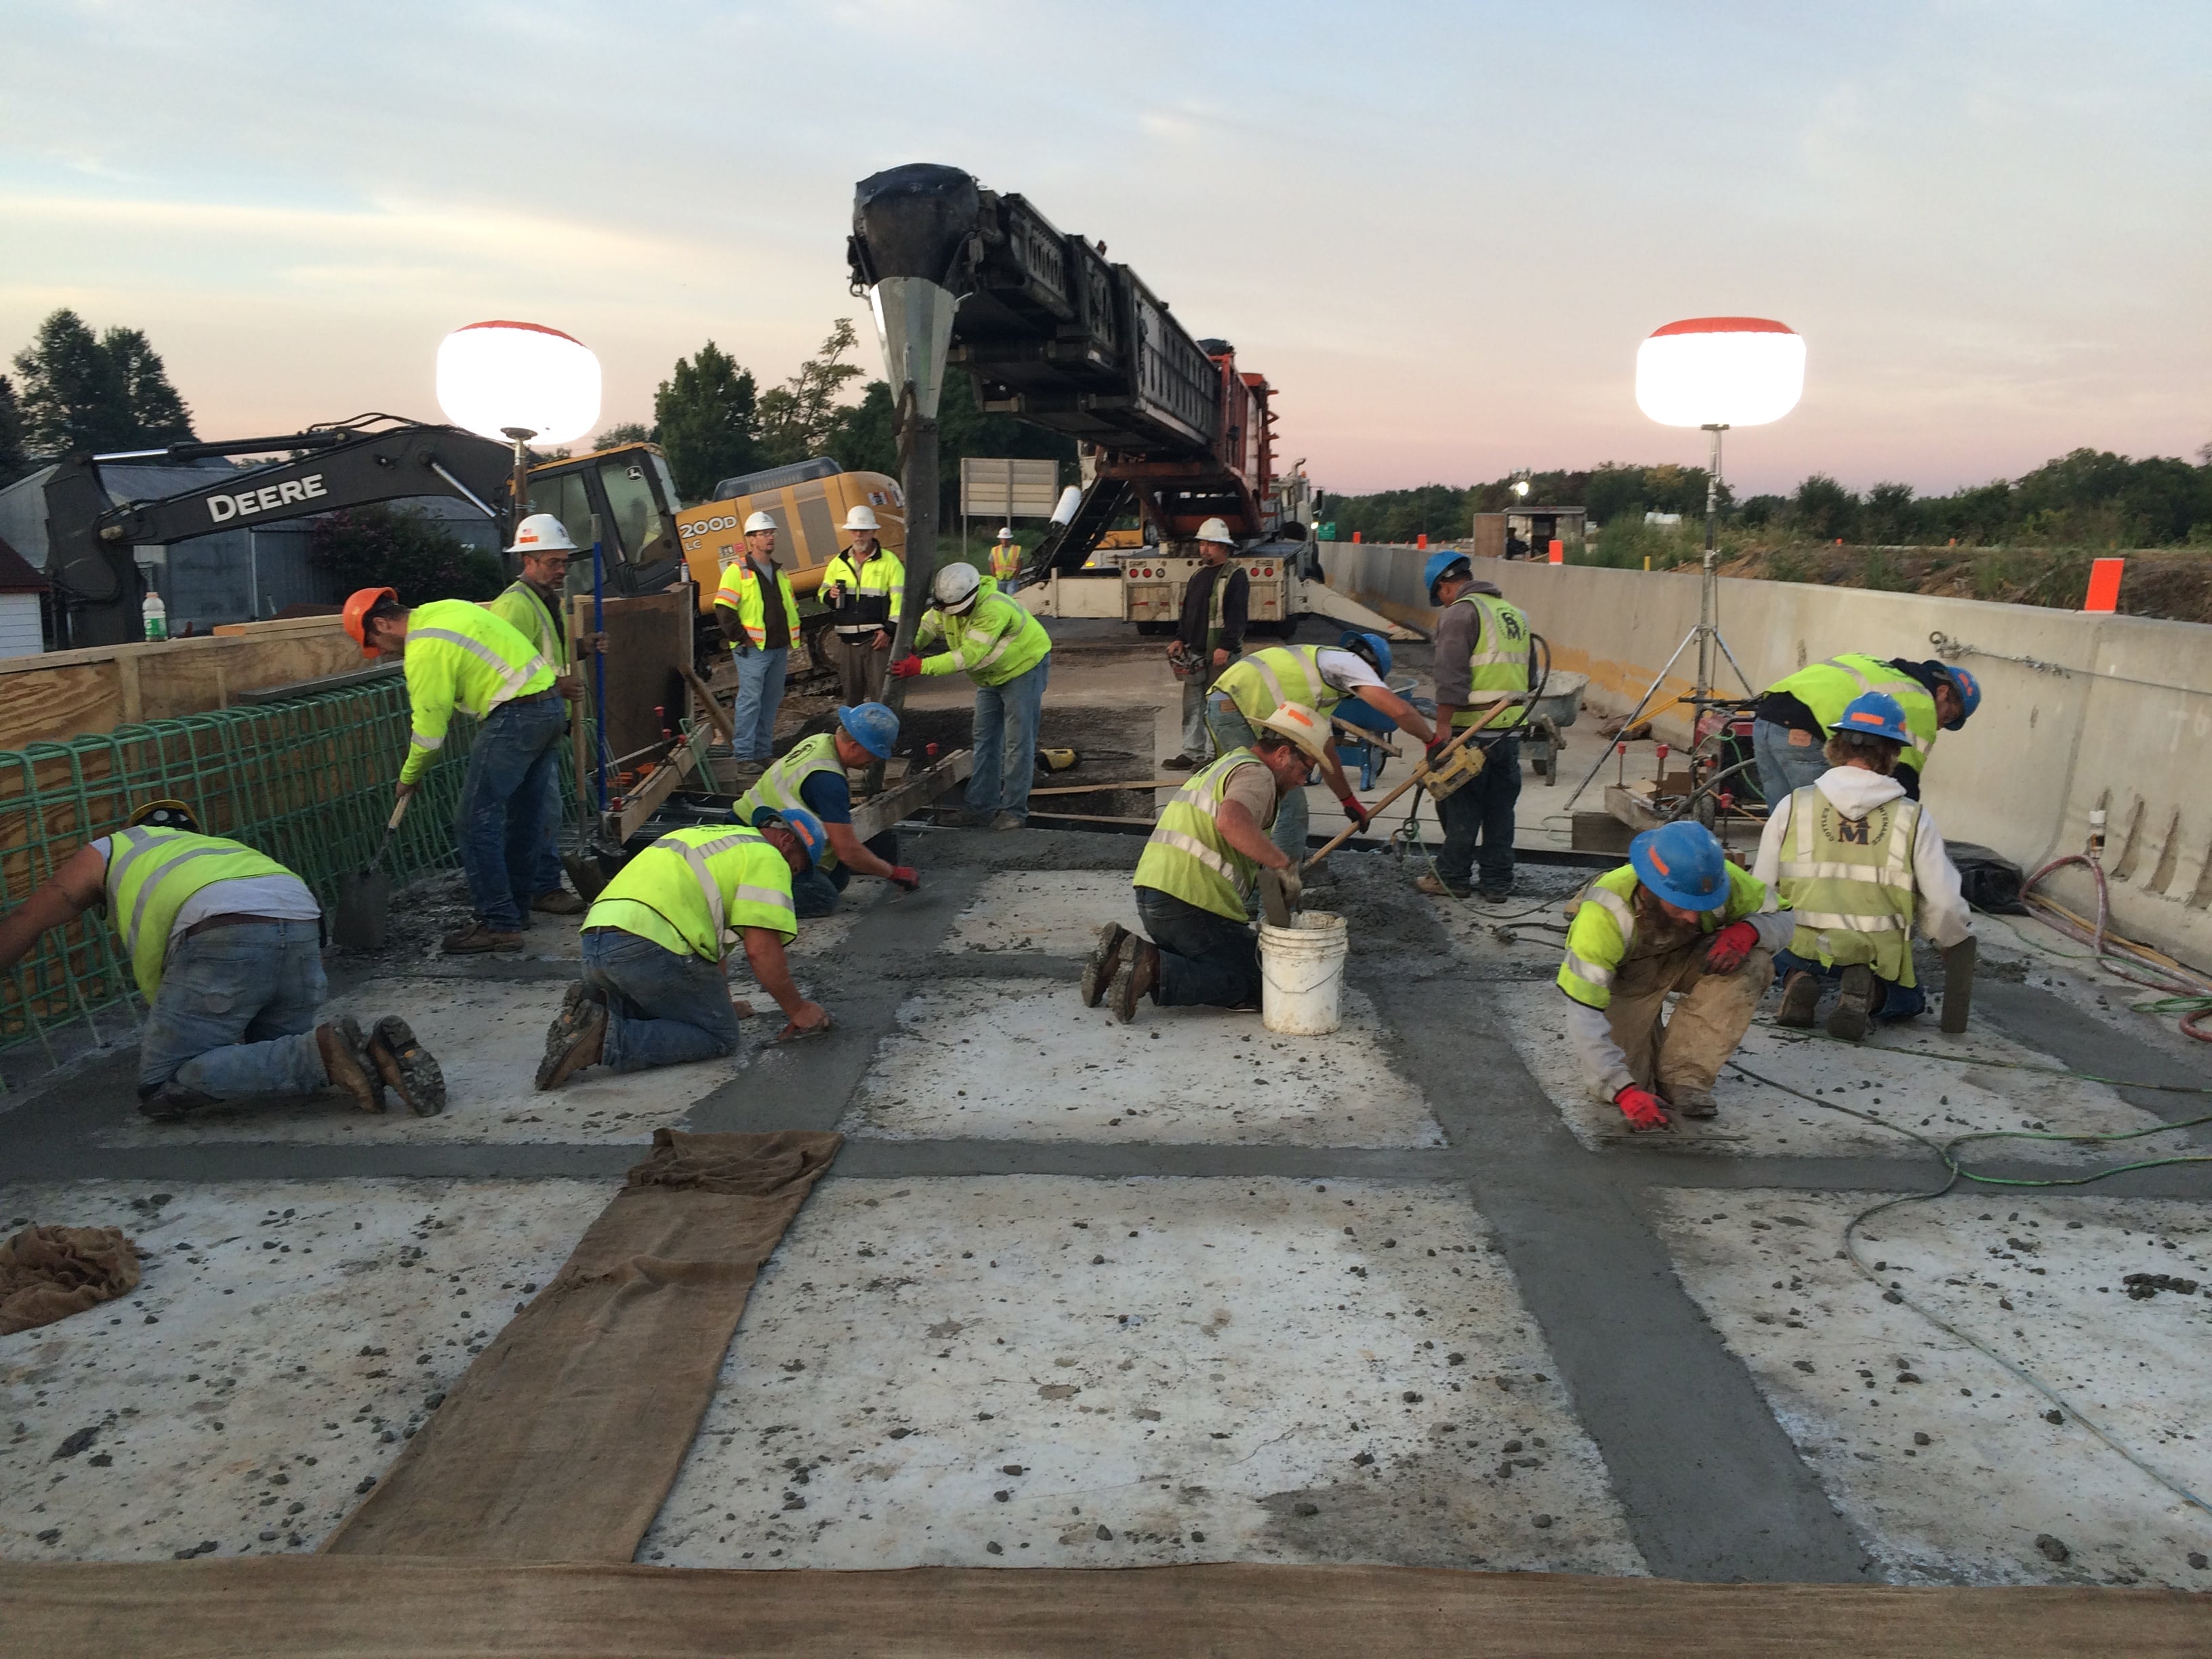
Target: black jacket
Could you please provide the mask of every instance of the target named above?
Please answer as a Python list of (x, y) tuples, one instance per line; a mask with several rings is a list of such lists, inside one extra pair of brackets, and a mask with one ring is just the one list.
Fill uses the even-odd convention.
[(1244, 568), (1233, 560), (1219, 567), (1202, 567), (1188, 582), (1182, 601), (1176, 635), (1192, 653), (1206, 650), (1214, 582), (1225, 575), (1228, 584), (1224, 592), (1218, 646), (1234, 654), (1240, 652), (1248, 624), (1249, 579)]

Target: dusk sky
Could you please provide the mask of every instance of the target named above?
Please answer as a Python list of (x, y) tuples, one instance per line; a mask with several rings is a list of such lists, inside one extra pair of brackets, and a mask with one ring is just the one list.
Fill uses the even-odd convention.
[(1030, 199), (1063, 230), (1104, 240), (1198, 334), (1225, 337), (1279, 387), (1281, 441), (1325, 488), (1358, 491), (1605, 460), (1702, 460), (1702, 434), (1652, 426), (1632, 398), (1637, 343), (1671, 319), (1723, 313), (1779, 318), (1808, 341), (1806, 398), (1780, 424), (1733, 435), (1727, 471), (1740, 492), (1787, 489), (1810, 471), (1939, 490), (2021, 472), (2075, 446), (2193, 457), (2212, 432), (2212, 4), (2002, 3), (1109, 4), (872, 0), (800, 5), (64, 3), (0, 0), (0, 350), (11, 356), (54, 307), (148, 331), (206, 437), (275, 432), (376, 408), (436, 420), (432, 354), (449, 328), (495, 316), (562, 327), (597, 350), (607, 374), (604, 422), (649, 418), (654, 382), (710, 337), (769, 383), (787, 376), (841, 315), (860, 319), (868, 372), (881, 365), (842, 264), (854, 180), (905, 161), (949, 162)]

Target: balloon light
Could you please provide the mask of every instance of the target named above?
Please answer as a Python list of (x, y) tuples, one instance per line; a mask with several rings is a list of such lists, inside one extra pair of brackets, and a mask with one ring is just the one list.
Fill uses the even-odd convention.
[(1680, 427), (1747, 426), (1771, 422), (1790, 412), (1799, 401), (1803, 387), (1806, 356), (1803, 338), (1780, 322), (1754, 318), (1719, 317), (1682, 320), (1661, 327), (1642, 343), (1637, 359), (1636, 399), (1642, 412), (1658, 423)]
[(555, 446), (588, 435), (599, 418), (602, 392), (601, 368), (593, 352), (559, 330), (525, 322), (495, 320), (469, 325), (447, 335), (438, 347), (435, 387), (440, 405), (451, 423), (487, 437), (505, 440), (520, 428), (534, 442)]

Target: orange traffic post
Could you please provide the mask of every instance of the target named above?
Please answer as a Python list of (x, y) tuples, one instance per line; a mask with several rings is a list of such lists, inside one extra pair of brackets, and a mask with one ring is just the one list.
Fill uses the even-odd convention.
[(1363, 539), (1362, 532), (1356, 529), (1352, 538), (1355, 544), (1360, 544)]
[(2122, 557), (2100, 557), (2093, 561), (2083, 609), (2086, 612), (2112, 614), (2116, 613), (2125, 560)]
[(1550, 540), (1548, 547), (1548, 562), (1554, 565), (1564, 564), (1564, 544), (1562, 539), (1554, 538)]
[(1417, 535), (1417, 549), (1425, 550), (1428, 547), (1428, 538), (1425, 532), (1421, 532)]

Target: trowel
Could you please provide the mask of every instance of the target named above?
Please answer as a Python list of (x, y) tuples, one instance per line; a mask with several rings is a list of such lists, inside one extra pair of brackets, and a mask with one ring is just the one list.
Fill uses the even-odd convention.
[(1294, 925), (1293, 917), (1297, 906), (1292, 900), (1281, 872), (1273, 868), (1264, 868), (1260, 872), (1259, 884), (1264, 915), (1268, 925), (1279, 928), (1289, 928)]
[(413, 796), (401, 797), (388, 821), (386, 833), (368, 865), (362, 870), (341, 876), (338, 902), (331, 929), (332, 940), (343, 949), (368, 951), (380, 950), (386, 940), (391, 890), (391, 878), (381, 867), (398, 826)]

